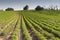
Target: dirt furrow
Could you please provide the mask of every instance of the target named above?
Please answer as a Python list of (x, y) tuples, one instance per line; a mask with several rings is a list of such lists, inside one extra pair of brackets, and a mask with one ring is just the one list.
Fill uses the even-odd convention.
[(23, 36), (22, 29), (22, 20), (21, 18), (20, 25), (20, 40), (23, 40)]

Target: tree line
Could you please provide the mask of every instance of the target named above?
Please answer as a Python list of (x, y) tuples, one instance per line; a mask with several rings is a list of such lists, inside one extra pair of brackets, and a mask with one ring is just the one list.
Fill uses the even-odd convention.
[[(38, 10), (43, 10), (44, 8), (38, 5), (35, 9), (35, 10), (40, 11)], [(14, 9), (12, 8), (8, 8), (4, 10), (8, 11), (14, 11)], [(24, 10), (28, 10), (29, 8), (29, 6), (27, 5), (22, 9)]]
[[(39, 6), (36, 6), (35, 10), (37, 11), (44, 10), (44, 7), (42, 7), (38, 5)], [(29, 8), (29, 6), (27, 5), (25, 6), (24, 6), (23, 10), (28, 10)], [(4, 10), (8, 11), (14, 11), (14, 9), (12, 8), (8, 8)], [(50, 8), (48, 9), (50, 10), (54, 10), (56, 9)]]

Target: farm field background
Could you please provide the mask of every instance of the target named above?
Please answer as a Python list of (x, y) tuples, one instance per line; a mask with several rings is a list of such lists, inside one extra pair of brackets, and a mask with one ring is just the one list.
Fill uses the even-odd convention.
[(24, 11), (0, 11), (0, 40), (60, 40), (60, 10), (47, 10), (39, 11), (27, 10), (29, 11), (26, 10)]

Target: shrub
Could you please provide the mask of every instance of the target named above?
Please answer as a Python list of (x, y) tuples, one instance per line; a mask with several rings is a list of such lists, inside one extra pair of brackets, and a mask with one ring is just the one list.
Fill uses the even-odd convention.
[(14, 11), (14, 9), (12, 8), (8, 8), (4, 10), (8, 11)]
[(43, 10), (44, 8), (40, 6), (38, 6), (34, 9), (38, 11), (40, 10)]

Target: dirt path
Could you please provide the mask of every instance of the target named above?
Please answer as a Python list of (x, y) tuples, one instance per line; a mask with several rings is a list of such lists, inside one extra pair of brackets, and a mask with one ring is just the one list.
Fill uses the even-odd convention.
[(22, 20), (21, 18), (20, 27), (20, 40), (23, 40), (23, 36), (22, 29)]
[(21, 38), (22, 34), (21, 25), (21, 19), (20, 22), (18, 34), (17, 40), (22, 40), (22, 36)]
[(20, 30), (19, 28), (17, 40), (20, 40)]
[(21, 28), (20, 31), (20, 40), (23, 40), (23, 36)]

